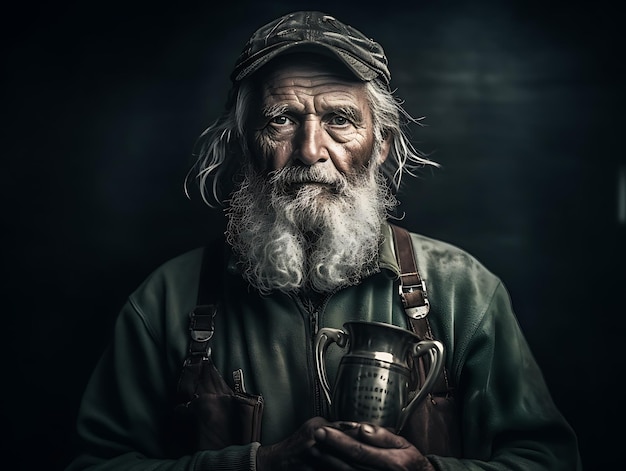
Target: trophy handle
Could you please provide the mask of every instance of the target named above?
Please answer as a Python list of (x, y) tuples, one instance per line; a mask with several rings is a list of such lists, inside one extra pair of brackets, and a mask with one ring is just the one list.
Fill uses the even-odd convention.
[(315, 364), (318, 378), (322, 387), (326, 399), (329, 405), (331, 405), (330, 387), (327, 376), (324, 356), (329, 345), (334, 342), (340, 347), (344, 347), (347, 342), (348, 336), (343, 330), (332, 328), (323, 328), (318, 331), (315, 340)]
[(410, 414), (420, 401), (430, 392), (442, 370), (444, 363), (444, 348), (441, 342), (434, 340), (427, 340), (416, 343), (412, 355), (416, 359), (426, 354), (430, 354), (431, 360), (430, 367), (423, 385), (416, 393), (415, 397), (402, 409), (397, 429), (398, 433), (403, 427)]

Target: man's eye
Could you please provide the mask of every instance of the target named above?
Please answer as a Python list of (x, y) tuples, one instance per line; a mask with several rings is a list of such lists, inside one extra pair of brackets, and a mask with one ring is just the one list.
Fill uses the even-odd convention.
[(284, 116), (276, 116), (271, 119), (270, 122), (277, 125), (286, 125), (292, 123), (292, 122), (288, 117)]
[(338, 126), (343, 126), (347, 124), (349, 124), (349, 120), (345, 117), (344, 116), (336, 115), (330, 119), (330, 124)]

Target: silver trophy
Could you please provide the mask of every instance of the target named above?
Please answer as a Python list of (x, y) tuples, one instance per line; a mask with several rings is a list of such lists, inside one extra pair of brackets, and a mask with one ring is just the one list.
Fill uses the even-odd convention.
[[(415, 334), (405, 329), (385, 323), (356, 321), (344, 323), (344, 329), (321, 328), (316, 337), (315, 346), (316, 353), (315, 357), (317, 373), (326, 399), (330, 406), (331, 420), (365, 422), (385, 427), (399, 433), (411, 413), (431, 390), (444, 365), (444, 350), (440, 341), (421, 340)], [(340, 347), (348, 346), (348, 352), (341, 358), (332, 391), (327, 377), (325, 361), (325, 353), (331, 343), (335, 343)], [(416, 360), (423, 355), (430, 355), (430, 366), (423, 384), (415, 391), (409, 391), (410, 358)]]

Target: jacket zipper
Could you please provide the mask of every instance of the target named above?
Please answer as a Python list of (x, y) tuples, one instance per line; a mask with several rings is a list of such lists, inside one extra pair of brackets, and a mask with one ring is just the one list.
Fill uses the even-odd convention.
[[(319, 330), (320, 324), (320, 316), (325, 310), (330, 299), (339, 289), (335, 289), (325, 295), (318, 307), (312, 309), (311, 316), (312, 328), (311, 345), (315, 348), (315, 338)], [(314, 368), (315, 402), (316, 406), (315, 411), (316, 415), (329, 418), (330, 410), (330, 406), (322, 395), (321, 390), (322, 386), (317, 375), (317, 372)], [(315, 364), (315, 359), (312, 358), (314, 366)], [(315, 355), (314, 351), (311, 355)]]
[(314, 339), (318, 332), (319, 312), (320, 311), (316, 309), (311, 312), (310, 317), (312, 339)]
[(319, 309), (315, 309), (310, 312), (311, 343), (312, 348), (308, 350), (311, 356), (309, 360), (312, 362), (313, 369), (314, 401), (314, 416), (321, 416), (323, 407), (321, 395), (321, 385), (317, 375), (317, 372), (315, 366), (315, 361), (314, 357), (315, 353), (313, 350), (315, 346), (315, 337), (318, 331), (319, 317)]
[(310, 332), (309, 341), (307, 348), (307, 359), (313, 379), (313, 390), (314, 398), (313, 410), (314, 416), (326, 416), (329, 409), (327, 404), (324, 401), (321, 392), (321, 386), (315, 366), (314, 350), (315, 346), (315, 338), (319, 330), (319, 321), (320, 315), (325, 308), (333, 292), (327, 294), (317, 308), (313, 304), (311, 301), (305, 300), (298, 296), (293, 296), (308, 316), (309, 332)]

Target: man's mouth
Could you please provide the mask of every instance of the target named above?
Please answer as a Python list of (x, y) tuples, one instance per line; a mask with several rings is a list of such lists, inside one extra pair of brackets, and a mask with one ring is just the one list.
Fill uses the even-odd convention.
[(338, 178), (333, 178), (327, 175), (322, 174), (318, 171), (295, 169), (288, 168), (276, 174), (273, 184), (286, 193), (296, 193), (300, 191), (309, 189), (313, 190), (317, 188), (321, 192), (336, 194), (342, 193), (345, 186), (344, 182)]

